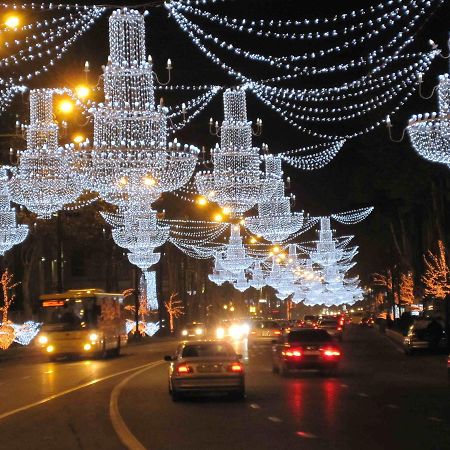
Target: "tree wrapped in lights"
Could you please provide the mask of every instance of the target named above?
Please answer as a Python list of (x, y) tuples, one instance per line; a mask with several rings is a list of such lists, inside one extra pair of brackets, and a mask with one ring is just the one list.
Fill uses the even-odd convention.
[(182, 146), (176, 141), (167, 143), (167, 115), (164, 108), (155, 106), (152, 64), (151, 58), (146, 58), (144, 17), (137, 11), (124, 8), (113, 12), (109, 19), (110, 56), (104, 70), (105, 103), (101, 103), (90, 110), (94, 117), (94, 138), (92, 150), (84, 152), (81, 159), (81, 170), (86, 173), (86, 181), (91, 190), (98, 192), (106, 201), (126, 209), (136, 209), (149, 208), (150, 204), (156, 200), (162, 192), (172, 191), (187, 183), (196, 165), (198, 153), (198, 149), (192, 146)]
[(16, 212), (14, 208), (11, 208), (7, 182), (8, 180), (7, 167), (0, 167), (0, 256), (2, 256), (15, 245), (19, 244), (25, 240), (28, 234), (28, 226), (24, 225), (17, 225), (16, 218)]
[(184, 306), (182, 305), (182, 301), (177, 299), (177, 293), (172, 293), (169, 298), (164, 304), (167, 312), (169, 316), (169, 328), (171, 333), (175, 332), (174, 331), (174, 319), (178, 318), (185, 314), (184, 310)]
[(424, 254), (425, 272), (421, 279), (425, 287), (425, 294), (439, 299), (443, 299), (450, 294), (450, 271), (447, 260), (445, 248), (443, 243), (440, 239), (438, 242), (438, 253), (434, 254), (429, 250), (425, 256)]
[(26, 128), (27, 148), (18, 154), (19, 161), (18, 166), (8, 184), (11, 200), (24, 206), (30, 211), (37, 214), (41, 218), (48, 219), (54, 213), (62, 209), (65, 204), (74, 202), (82, 192), (82, 180), (75, 172), (75, 155), (72, 147), (63, 148), (58, 146), (58, 127), (53, 118), (53, 99), (54, 91), (49, 89), (39, 89), (30, 91), (30, 123)]
[(10, 307), (14, 301), (15, 297), (15, 294), (11, 294), (11, 290), (15, 288), (19, 283), (13, 283), (14, 274), (10, 273), (6, 268), (1, 277), (0, 282), (2, 291), (3, 299), (3, 305), (0, 309), (2, 316), (2, 320), (0, 326), (0, 349), (6, 350), (12, 343), (14, 341), (15, 333), (14, 327), (12, 325), (8, 320), (8, 312)]
[(402, 273), (400, 279), (400, 300), (401, 304), (408, 304), (410, 305), (414, 303), (414, 281), (413, 274), (410, 272), (406, 273)]
[(207, 198), (217, 203), (223, 208), (228, 208), (232, 215), (240, 216), (258, 203), (271, 197), (274, 191), (273, 180), (265, 175), (260, 169), (260, 160), (259, 149), (252, 146), (252, 124), (247, 119), (246, 98), (245, 89), (228, 89), (223, 93), (224, 111), (224, 120), (221, 127), (216, 127), (221, 143), (211, 150), (212, 170), (200, 172), (196, 175), (195, 180), (198, 191)]

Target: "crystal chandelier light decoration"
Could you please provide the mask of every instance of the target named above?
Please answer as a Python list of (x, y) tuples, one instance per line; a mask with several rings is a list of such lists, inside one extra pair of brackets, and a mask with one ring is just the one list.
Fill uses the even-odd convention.
[(9, 195), (7, 187), (8, 177), (7, 171), (9, 167), (3, 166), (0, 169), (0, 256), (2, 256), (15, 245), (19, 244), (25, 240), (28, 234), (28, 226), (24, 225), (18, 225), (16, 221), (16, 212), (14, 208), (11, 208)]
[(266, 172), (267, 178), (272, 179), (272, 184), (271, 191), (275, 191), (272, 196), (263, 200), (258, 203), (258, 215), (254, 216), (246, 217), (245, 224), (249, 231), (256, 235), (260, 235), (268, 241), (278, 243), (284, 241), (291, 235), (299, 231), (302, 227), (304, 223), (304, 213), (291, 213), (291, 198), (284, 196), (284, 184), (280, 157), (270, 155), (265, 158)]
[(226, 246), (224, 251), (216, 255), (217, 266), (228, 272), (234, 276), (237, 276), (240, 272), (249, 268), (255, 260), (252, 257), (248, 256), (245, 247), (244, 247), (240, 233), (240, 227), (237, 223), (231, 226), (231, 232), (228, 244)]
[(223, 94), (224, 108), (224, 120), (221, 127), (216, 127), (221, 143), (211, 151), (211, 158), (213, 165), (213, 170), (199, 172), (195, 178), (196, 185), (200, 194), (217, 203), (223, 208), (227, 208), (233, 216), (239, 217), (258, 203), (272, 197), (274, 190), (271, 180), (260, 170), (260, 160), (259, 149), (252, 146), (252, 123), (247, 120), (246, 99), (245, 89), (227, 89)]
[(144, 16), (137, 11), (124, 8), (113, 12), (109, 19), (109, 31), (110, 53), (103, 77), (104, 81), (105, 103), (100, 103), (90, 110), (94, 118), (94, 138), (92, 150), (84, 154), (81, 163), (82, 168), (87, 174), (87, 183), (91, 190), (98, 192), (106, 201), (123, 208), (137, 209), (147, 207), (158, 198), (161, 193), (175, 190), (188, 182), (195, 168), (199, 150), (192, 146), (182, 145), (175, 141), (167, 143), (167, 113), (161, 106), (155, 107), (152, 64), (151, 58), (146, 59)]
[[(411, 142), (418, 154), (429, 161), (447, 164), (450, 166), (450, 83), (449, 74), (444, 74), (439, 76), (438, 93), (438, 112), (415, 115), (410, 119), (407, 129)], [(390, 126), (390, 122), (388, 118), (388, 126)]]
[(39, 89), (30, 91), (30, 123), (26, 128), (27, 148), (18, 154), (19, 161), (18, 166), (8, 184), (11, 200), (24, 206), (30, 211), (36, 213), (39, 218), (49, 219), (53, 213), (62, 209), (64, 205), (75, 201), (82, 191), (82, 181), (74, 170), (75, 158), (73, 148), (69, 147), (65, 148), (58, 147), (58, 127), (53, 118), (53, 99), (54, 91), (49, 89)]

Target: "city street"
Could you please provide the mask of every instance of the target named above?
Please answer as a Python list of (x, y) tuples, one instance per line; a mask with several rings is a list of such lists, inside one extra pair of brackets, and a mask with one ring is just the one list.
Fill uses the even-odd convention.
[(125, 449), (125, 441), (130, 448), (165, 449), (285, 449), (294, 448), (317, 449), (399, 449), (442, 450), (450, 448), (450, 399), (444, 355), (426, 355), (406, 356), (387, 338), (374, 329), (362, 329), (354, 325), (346, 331), (343, 344), (344, 354), (340, 373), (334, 378), (325, 377), (313, 372), (295, 373), (285, 379), (271, 372), (270, 346), (250, 348), (247, 362), (247, 400), (235, 401), (219, 397), (199, 398), (173, 403), (167, 391), (167, 363), (162, 362), (163, 355), (172, 352), (176, 345), (175, 341), (161, 341), (149, 344), (129, 346), (120, 358), (106, 360), (45, 362), (38, 357), (0, 361), (0, 428), (4, 449)]

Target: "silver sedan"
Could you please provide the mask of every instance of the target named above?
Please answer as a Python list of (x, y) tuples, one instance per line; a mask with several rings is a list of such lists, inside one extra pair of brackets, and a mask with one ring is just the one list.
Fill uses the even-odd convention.
[(181, 342), (174, 356), (165, 356), (165, 361), (170, 361), (169, 374), (169, 391), (174, 401), (178, 401), (186, 394), (218, 392), (229, 394), (236, 398), (243, 399), (245, 395), (245, 378), (244, 367), (241, 361), (242, 355), (237, 354), (230, 343), (223, 341), (202, 341)]

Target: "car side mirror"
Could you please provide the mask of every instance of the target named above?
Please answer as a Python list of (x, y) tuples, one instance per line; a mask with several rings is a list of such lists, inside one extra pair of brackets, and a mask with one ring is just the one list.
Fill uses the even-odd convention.
[(165, 355), (167, 356), (164, 356), (164, 360), (170, 362), (172, 362), (174, 359), (175, 358), (169, 355)]

